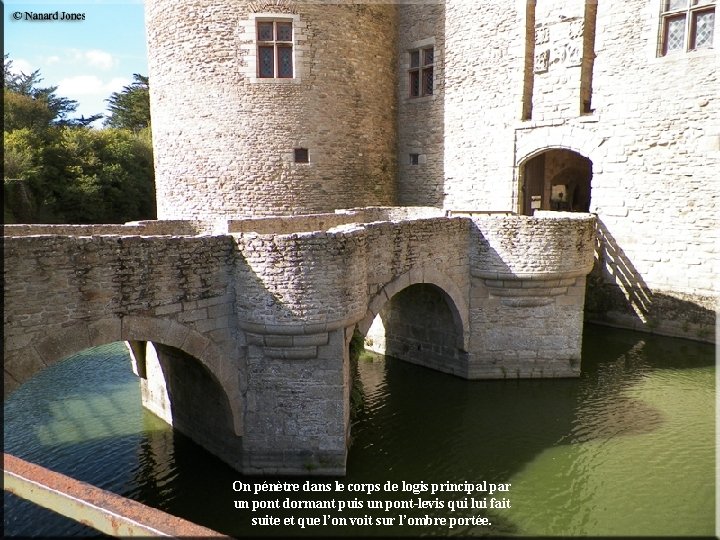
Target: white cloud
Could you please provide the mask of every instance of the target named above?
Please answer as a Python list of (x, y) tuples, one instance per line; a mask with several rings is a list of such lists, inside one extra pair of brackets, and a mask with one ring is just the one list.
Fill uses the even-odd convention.
[(103, 70), (109, 70), (116, 64), (116, 60), (111, 53), (97, 49), (84, 50), (72, 49), (71, 53), (73, 60), (89, 67), (93, 67)]
[(89, 50), (85, 52), (85, 57), (88, 62), (90, 66), (96, 67), (107, 70), (112, 68), (115, 64), (115, 60), (111, 54), (107, 52), (100, 50)]
[[(123, 77), (116, 77), (106, 80), (96, 75), (80, 75), (64, 78), (59, 82), (56, 94), (78, 102), (78, 107), (74, 116), (78, 117), (82, 115), (86, 117), (99, 113), (106, 113), (107, 105), (106, 101), (113, 92), (121, 91), (124, 86), (130, 84), (130, 80)], [(102, 120), (94, 122), (94, 127), (101, 127)]]
[(11, 69), (12, 74), (20, 75), (22, 72), (26, 75), (30, 75), (34, 70), (33, 66), (27, 61), (23, 59), (12, 59), (11, 57), (12, 62)]
[(45, 63), (46, 65), (50, 65), (55, 64), (61, 61), (61, 57), (54, 55), (50, 56), (45, 59)]
[(128, 79), (120, 77), (113, 78), (109, 81), (105, 82), (99, 77), (95, 75), (80, 75), (62, 79), (58, 84), (57, 94), (76, 99), (75, 96), (81, 96), (102, 95), (107, 98), (113, 92), (119, 91), (126, 85), (130, 83)]

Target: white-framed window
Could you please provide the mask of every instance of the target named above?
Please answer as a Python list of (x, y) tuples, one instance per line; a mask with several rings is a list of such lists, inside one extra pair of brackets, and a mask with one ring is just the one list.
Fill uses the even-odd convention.
[(271, 20), (258, 19), (256, 23), (257, 65), (257, 78), (294, 78), (293, 30), (292, 20), (281, 19)]
[(434, 91), (434, 75), (435, 55), (434, 46), (419, 48), (408, 51), (409, 59), (409, 66), (408, 70), (409, 82), (409, 97), (420, 97), (433, 95)]
[(708, 49), (713, 47), (715, 22), (715, 0), (661, 0), (660, 27), (660, 34), (658, 52), (658, 56), (701, 49)]
[(249, 84), (290, 85), (300, 85), (307, 73), (308, 46), (307, 41), (307, 25), (297, 13), (281, 12), (264, 12), (249, 13), (249, 17), (239, 20), (238, 30), (240, 57), (237, 68), (240, 74)]

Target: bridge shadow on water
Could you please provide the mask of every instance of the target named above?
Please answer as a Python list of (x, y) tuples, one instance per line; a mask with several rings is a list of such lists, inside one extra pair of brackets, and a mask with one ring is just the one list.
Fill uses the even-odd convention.
[[(441, 483), (448, 482), (510, 482), (546, 451), (563, 446), (586, 443), (596, 443), (651, 433), (662, 428), (666, 421), (663, 411), (633, 396), (632, 387), (641, 383), (651, 370), (676, 370), (713, 366), (708, 345), (675, 339), (642, 336), (636, 333), (589, 325), (585, 327), (582, 376), (577, 379), (490, 381), (466, 381), (391, 359), (364, 367), (366, 410), (354, 430), (354, 443), (348, 462), (348, 481)], [(488, 515), (493, 527), (459, 527), (453, 534), (488, 535), (528, 534), (513, 521), (513, 510), (459, 510), (456, 515)], [(449, 534), (446, 528), (423, 529), (423, 534)], [(541, 505), (546, 493), (537, 493), (537, 504)], [(434, 514), (449, 516), (454, 514), (445, 510)], [(433, 499), (438, 496), (425, 493), (420, 497)], [(505, 494), (498, 492), (492, 495), (500, 499)], [(505, 495), (512, 500), (512, 490)], [(491, 496), (480, 492), (479, 498)]]

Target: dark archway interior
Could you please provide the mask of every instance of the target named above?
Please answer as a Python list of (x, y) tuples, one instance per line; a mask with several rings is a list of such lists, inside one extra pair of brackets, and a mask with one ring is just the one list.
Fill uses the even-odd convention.
[(242, 439), (234, 434), (232, 414), (226, 395), (220, 384), (197, 359), (179, 349), (155, 343), (155, 347), (170, 405), (173, 427), (184, 434), (233, 467), (237, 467), (240, 461), (242, 450)]
[(461, 350), (462, 338), (462, 328), (453, 311), (452, 301), (443, 290), (433, 284), (414, 284), (402, 290), (392, 297), (378, 315), (382, 323), (384, 335), (384, 354), (437, 370), (464, 376), (467, 371), (467, 354)]
[(592, 163), (589, 159), (574, 151), (565, 149), (553, 149), (544, 152), (530, 159), (522, 166), (521, 175), (521, 189), (522, 199), (521, 210), (524, 215), (532, 215), (535, 210), (545, 210), (583, 212), (589, 212), (591, 200)]

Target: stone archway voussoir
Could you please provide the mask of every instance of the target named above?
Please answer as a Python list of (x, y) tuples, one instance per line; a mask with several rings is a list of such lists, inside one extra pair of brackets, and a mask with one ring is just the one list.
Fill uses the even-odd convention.
[(115, 342), (122, 341), (122, 322), (120, 318), (109, 318), (96, 321), (88, 324), (88, 333), (90, 346), (97, 346)]
[(121, 340), (126, 341), (130, 340), (145, 341), (152, 341), (165, 342), (172, 321), (148, 317), (127, 316), (122, 318), (121, 329)]
[(70, 327), (64, 328), (59, 332), (54, 332), (47, 338), (34, 346), (35, 349), (46, 366), (73, 355), (92, 346), (90, 341), (87, 323), (81, 322)]

